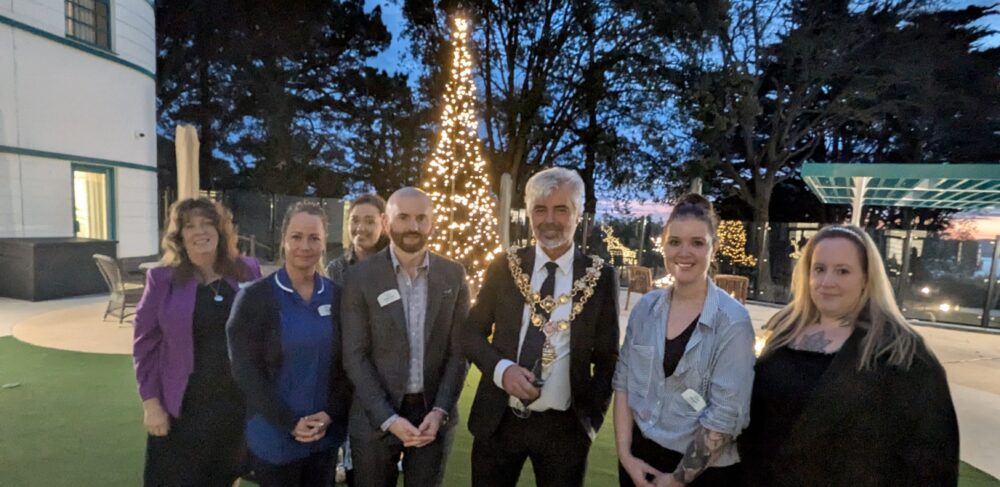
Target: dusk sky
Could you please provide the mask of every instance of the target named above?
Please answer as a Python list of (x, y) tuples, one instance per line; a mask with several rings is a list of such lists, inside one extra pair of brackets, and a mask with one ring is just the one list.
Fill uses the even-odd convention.
[[(382, 18), (392, 35), (393, 40), (389, 48), (371, 61), (370, 65), (392, 72), (407, 72), (413, 81), (419, 74), (419, 66), (410, 53), (409, 43), (404, 34), (405, 19), (401, 10), (401, 2), (366, 0), (366, 7), (369, 11), (377, 6), (381, 6)], [(963, 218), (973, 220), (978, 238), (992, 238), (1000, 233), (1000, 209), (993, 209), (961, 214)], [(637, 216), (650, 215), (654, 218), (663, 219), (670, 213), (670, 206), (663, 203), (644, 201), (629, 202), (630, 214)], [(996, 0), (973, 0), (969, 1), (949, 1), (941, 2), (942, 8), (960, 8), (970, 5), (992, 5)], [(598, 214), (617, 214), (612, 201), (602, 199), (598, 206)], [(986, 25), (994, 31), (1000, 31), (1000, 6)], [(987, 45), (1000, 45), (1000, 33), (990, 37)]]

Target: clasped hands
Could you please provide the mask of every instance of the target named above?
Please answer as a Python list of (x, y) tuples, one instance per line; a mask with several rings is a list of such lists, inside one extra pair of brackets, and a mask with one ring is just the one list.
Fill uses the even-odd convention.
[(325, 412), (322, 411), (306, 416), (299, 419), (292, 433), (296, 441), (303, 443), (309, 443), (317, 441), (324, 437), (331, 421), (330, 417)]
[[(624, 455), (620, 453), (619, 456), (622, 466), (629, 475), (635, 486), (640, 487), (683, 487), (687, 485), (679, 481), (674, 477), (672, 472), (661, 472), (640, 459), (630, 454)], [(648, 479), (652, 476), (652, 480)]]
[(420, 448), (432, 443), (435, 439), (444, 419), (444, 413), (437, 409), (434, 409), (425, 415), (419, 427), (415, 427), (412, 423), (403, 417), (399, 417), (389, 425), (388, 431), (397, 437), (402, 443), (404, 447), (413, 447)]

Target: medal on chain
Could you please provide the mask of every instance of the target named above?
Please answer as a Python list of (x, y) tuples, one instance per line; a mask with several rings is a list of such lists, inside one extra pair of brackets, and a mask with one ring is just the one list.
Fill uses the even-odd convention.
[[(569, 329), (570, 324), (583, 309), (585, 304), (593, 295), (603, 264), (603, 259), (596, 256), (591, 256), (591, 265), (587, 268), (584, 276), (574, 282), (569, 293), (563, 294), (557, 297), (553, 296), (542, 298), (539, 292), (532, 290), (529, 277), (521, 268), (521, 261), (517, 253), (520, 248), (512, 246), (508, 251), (508, 266), (514, 281), (529, 307), (531, 324), (541, 330), (545, 337), (541, 358), (543, 368), (547, 368), (556, 359), (556, 351), (551, 339), (556, 333), (563, 332)], [(539, 311), (539, 307), (550, 316), (557, 306), (573, 303), (568, 319), (560, 320), (546, 320)]]

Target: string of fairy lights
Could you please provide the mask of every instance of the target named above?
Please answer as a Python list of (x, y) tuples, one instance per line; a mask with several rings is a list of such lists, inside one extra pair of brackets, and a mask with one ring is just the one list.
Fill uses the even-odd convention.
[(485, 271), (489, 264), (501, 250), (497, 233), (497, 204), (491, 193), (486, 164), (480, 149), (475, 87), (472, 75), (473, 65), (468, 43), (471, 24), (465, 17), (455, 16), (453, 20), (451, 68), (444, 95), (443, 111), (440, 122), (439, 138), (429, 161), (421, 186), (430, 196), (435, 206), (437, 230), (430, 241), (430, 247), (436, 252), (462, 263), (467, 268), (470, 285), (474, 292), (481, 286)]
[(610, 225), (604, 224), (600, 227), (604, 235), (604, 241), (608, 251), (612, 255), (620, 254), (622, 257), (622, 262), (626, 265), (635, 265), (637, 262), (637, 251), (628, 247), (619, 240), (614, 234), (614, 230)]
[(728, 258), (731, 264), (740, 266), (753, 267), (757, 265), (757, 259), (753, 256), (746, 253), (747, 243), (747, 237), (745, 229), (742, 222), (730, 220), (721, 221), (717, 232), (720, 243), (719, 254)]

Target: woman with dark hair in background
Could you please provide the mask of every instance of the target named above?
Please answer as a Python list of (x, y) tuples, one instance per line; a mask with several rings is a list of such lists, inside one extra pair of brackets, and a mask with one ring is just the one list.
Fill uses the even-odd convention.
[(303, 201), (289, 208), (282, 224), (281, 248), (284, 259), (284, 267), (240, 292), (227, 326), (230, 354), (234, 376), (247, 398), (247, 444), (252, 455), (255, 478), (263, 487), (327, 486), (333, 475), (334, 455), (345, 436), (349, 400), (347, 379), (341, 363), (340, 288), (321, 275), (326, 245), (327, 216), (321, 206)]
[(717, 234), (719, 221), (709, 201), (696, 193), (682, 197), (665, 224), (663, 235), (664, 262), (675, 283), (670, 288), (652, 291), (643, 296), (630, 315), (626, 336), (620, 352), (613, 384), (615, 389), (614, 418), (616, 444), (620, 462), (619, 478), (621, 486), (733, 486), (739, 482), (738, 457), (733, 439), (747, 426), (754, 358), (754, 333), (748, 311), (738, 302), (714, 284), (709, 276), (709, 269), (719, 244)]
[(327, 267), (327, 275), (329, 279), (339, 286), (343, 286), (344, 275), (348, 267), (377, 253), (389, 245), (389, 239), (385, 224), (385, 215), (386, 203), (384, 199), (375, 193), (365, 193), (350, 202), (348, 213), (348, 227), (351, 239), (351, 244), (342, 255), (330, 262)]
[(235, 231), (230, 212), (220, 204), (205, 198), (179, 200), (172, 205), (167, 229), (162, 242), (162, 266), (149, 271), (143, 296), (136, 309), (133, 353), (136, 376), (143, 405), (145, 426), (148, 432), (144, 477), (145, 486), (231, 486), (241, 473), (244, 450), (244, 400), (231, 375), (226, 343), (225, 326), (240, 283), (261, 277), (256, 260), (238, 256)]
[[(385, 219), (386, 201), (376, 193), (365, 193), (350, 202), (348, 213), (348, 227), (352, 243), (341, 256), (331, 261), (327, 267), (327, 276), (336, 285), (342, 287), (344, 283), (344, 275), (349, 267), (370, 257), (388, 246), (389, 240)], [(350, 487), (354, 487), (353, 465), (349, 440), (345, 440), (342, 450), (343, 454), (342, 459), (337, 466), (337, 477), (343, 472), (343, 481)]]

